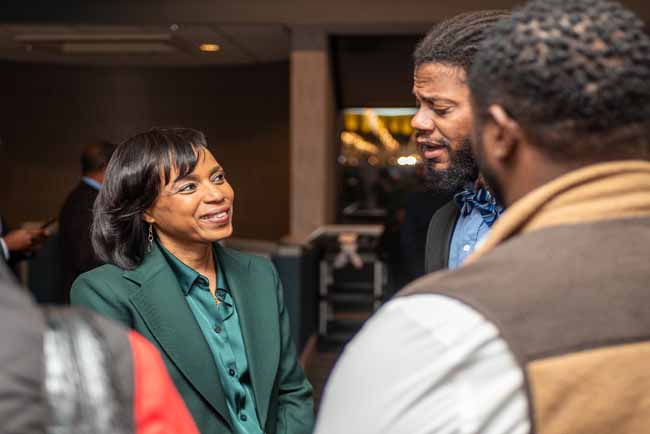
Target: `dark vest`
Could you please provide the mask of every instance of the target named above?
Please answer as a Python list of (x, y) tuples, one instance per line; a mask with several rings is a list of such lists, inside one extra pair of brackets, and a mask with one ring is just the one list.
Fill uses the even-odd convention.
[(437, 293), (457, 299), (477, 310), (498, 327), (525, 374), (533, 432), (544, 434), (626, 434), (650, 432), (650, 218), (638, 218), (547, 228), (511, 239), (473, 263), (452, 272), (435, 273), (418, 280), (401, 292), (402, 296), (421, 293)]

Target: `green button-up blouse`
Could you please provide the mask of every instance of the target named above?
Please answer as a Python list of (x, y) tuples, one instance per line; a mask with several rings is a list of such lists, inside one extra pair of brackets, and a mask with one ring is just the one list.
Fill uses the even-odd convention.
[[(192, 312), (210, 348), (226, 398), (231, 424), (236, 434), (259, 434), (263, 432), (258, 421), (256, 405), (252, 389), (248, 363), (236, 307), (226, 284), (225, 274), (228, 270), (223, 270), (217, 262), (217, 254), (214, 252), (217, 281), (216, 295), (220, 302), (218, 306), (210, 292), (207, 278), (185, 264), (160, 245), (162, 251), (177, 279)], [(214, 365), (206, 363), (206, 369), (213, 369)]]

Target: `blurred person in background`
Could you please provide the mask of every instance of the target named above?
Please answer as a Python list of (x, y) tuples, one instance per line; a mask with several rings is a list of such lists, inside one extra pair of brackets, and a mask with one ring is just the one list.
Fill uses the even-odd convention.
[(81, 179), (77, 186), (71, 191), (65, 200), (59, 215), (59, 239), (63, 278), (62, 293), (55, 297), (55, 302), (62, 303), (69, 303), (69, 292), (72, 285), (77, 276), (98, 266), (102, 263), (93, 252), (90, 235), (93, 205), (103, 182), (107, 165), (115, 148), (114, 144), (106, 142), (92, 143), (84, 148), (81, 155)]
[(309, 434), (313, 426), (312, 388), (298, 364), (281, 282), (273, 265), (266, 259), (222, 247), (218, 242), (230, 236), (233, 230), (234, 192), (227, 180), (224, 169), (208, 149), (204, 135), (196, 130), (184, 128), (153, 129), (128, 139), (117, 148), (108, 166), (104, 184), (95, 203), (92, 239), (96, 254), (107, 264), (79, 276), (71, 289), (72, 304), (85, 306), (140, 332), (160, 349), (168, 370), (202, 434)]
[(379, 170), (378, 178), (373, 187), (379, 207), (385, 210), (385, 217), (383, 223), (384, 228), (378, 246), (382, 259), (386, 263), (388, 272), (388, 293), (392, 295), (408, 283), (408, 265), (405, 260), (400, 242), (401, 229), (405, 219), (405, 210), (408, 193), (411, 189), (410, 183), (404, 179), (396, 167), (384, 167)]
[[(0, 209), (0, 261), (8, 265), (16, 275), (17, 273), (16, 265), (21, 261), (30, 257), (41, 249), (45, 239), (50, 235), (46, 227), (34, 228), (23, 228), (11, 230), (3, 218)], [(0, 145), (4, 144), (0, 138)]]

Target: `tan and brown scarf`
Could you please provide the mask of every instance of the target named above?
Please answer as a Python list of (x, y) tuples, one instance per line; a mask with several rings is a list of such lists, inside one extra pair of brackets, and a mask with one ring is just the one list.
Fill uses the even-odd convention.
[(605, 220), (650, 216), (650, 161), (630, 160), (602, 163), (588, 166), (568, 173), (534, 190), (513, 204), (495, 223), (484, 242), (464, 263), (471, 263), (503, 242), (514, 236), (547, 227), (568, 224), (575, 224)]

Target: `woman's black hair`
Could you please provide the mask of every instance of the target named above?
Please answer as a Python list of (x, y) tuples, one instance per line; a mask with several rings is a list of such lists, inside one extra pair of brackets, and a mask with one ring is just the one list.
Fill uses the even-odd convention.
[(132, 269), (138, 266), (144, 258), (147, 243), (148, 225), (143, 219), (145, 211), (151, 207), (160, 193), (161, 184), (166, 185), (174, 181), (170, 179), (172, 168), (178, 172), (178, 177), (185, 176), (193, 171), (197, 163), (199, 150), (207, 146), (203, 132), (187, 128), (154, 128), (146, 132), (135, 135), (121, 143), (115, 151), (108, 165), (104, 182), (95, 203), (91, 237), (94, 250), (99, 259), (124, 269)]

